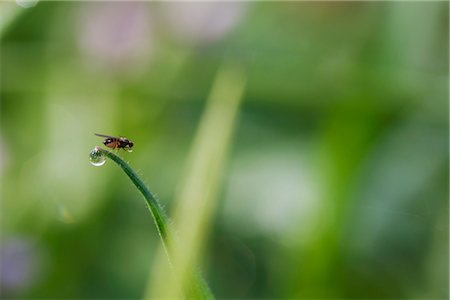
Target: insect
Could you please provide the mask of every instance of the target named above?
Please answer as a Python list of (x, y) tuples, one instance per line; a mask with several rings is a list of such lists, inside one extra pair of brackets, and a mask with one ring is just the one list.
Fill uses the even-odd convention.
[(123, 149), (131, 153), (134, 143), (127, 138), (123, 137), (117, 137), (95, 133), (95, 135), (100, 137), (104, 137), (105, 139), (103, 142), (104, 145), (110, 148), (115, 149)]

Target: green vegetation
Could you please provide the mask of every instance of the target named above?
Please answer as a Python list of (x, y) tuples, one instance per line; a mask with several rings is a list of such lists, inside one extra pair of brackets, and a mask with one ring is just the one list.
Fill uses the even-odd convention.
[[(178, 297), (190, 287), (207, 282), (216, 299), (448, 299), (449, 231), (449, 125), (448, 116), (449, 48), (449, 3), (436, 1), (250, 2), (109, 2), (41, 1), (26, 9), (10, 0), (0, 2), (0, 104), (1, 244), (1, 299), (130, 299)], [(86, 152), (103, 141), (93, 132), (127, 137), (134, 142), (133, 152), (120, 151), (120, 160), (132, 166), (140, 184), (150, 185), (170, 219), (161, 216), (155, 220), (162, 236), (169, 226), (179, 238), (167, 241), (172, 267), (144, 203), (111, 159), (99, 169), (90, 165)], [(160, 209), (148, 189), (142, 188), (153, 215)]]
[[(167, 216), (155, 197), (134, 170), (122, 159), (117, 155), (111, 152), (98, 147), (96, 147), (91, 153), (91, 157), (104, 156), (108, 157), (118, 165), (123, 170), (143, 196), (145, 200), (153, 218), (168, 260), (171, 261), (171, 256), (172, 250), (168, 248), (168, 244), (171, 238), (175, 238), (170, 230), (169, 221)], [(192, 292), (191, 297), (198, 299), (214, 299), (208, 287), (203, 278), (199, 275), (194, 275), (192, 285), (189, 289)], [(173, 275), (168, 272), (169, 277)]]

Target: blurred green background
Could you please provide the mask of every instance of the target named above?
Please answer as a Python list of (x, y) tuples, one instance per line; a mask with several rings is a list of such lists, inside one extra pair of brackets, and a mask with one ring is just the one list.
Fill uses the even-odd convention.
[(449, 134), (448, 130), (449, 4), (445, 2), (190, 2), (45, 2), (33, 3), (22, 1), (0, 3), (1, 107), (0, 164), (2, 180), (1, 247), (1, 298), (30, 299), (134, 299), (143, 297), (159, 240), (144, 201), (122, 172), (110, 162), (100, 168), (89, 165), (88, 152), (103, 141), (92, 133), (126, 136), (135, 142), (135, 152), (120, 154), (138, 170), (171, 215), (174, 197), (186, 168), (186, 160), (218, 69), (228, 61), (241, 65), (247, 80), (216, 206), (200, 266), (217, 298), (310, 298), (448, 299), (449, 233)]

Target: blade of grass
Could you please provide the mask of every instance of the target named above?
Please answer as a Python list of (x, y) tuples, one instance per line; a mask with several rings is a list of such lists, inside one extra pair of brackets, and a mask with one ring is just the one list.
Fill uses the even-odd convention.
[[(237, 65), (225, 62), (219, 70), (216, 78), (191, 149), (186, 170), (176, 202), (174, 223), (177, 227), (178, 239), (169, 241), (171, 249), (173, 249), (174, 280), (166, 280), (169, 276), (161, 276), (167, 268), (162, 267), (157, 264), (154, 265), (152, 280), (147, 291), (147, 299), (160, 298), (180, 299), (190, 285), (192, 271), (197, 264), (212, 218), (216, 208), (221, 175), (223, 173), (238, 110), (243, 94), (246, 80), (243, 70)], [(162, 253), (158, 259), (163, 260)]]
[[(141, 193), (143, 195), (149, 209), (153, 218), (164, 249), (164, 251), (170, 266), (171, 266), (171, 253), (169, 249), (168, 242), (170, 240), (176, 240), (170, 226), (169, 220), (163, 209), (156, 198), (135, 171), (121, 158), (115, 154), (99, 147), (95, 147), (95, 151), (97, 151), (102, 155), (104, 155), (116, 163), (126, 174)], [(191, 276), (190, 296), (197, 299), (212, 299), (213, 296), (202, 276), (198, 273), (193, 273)]]
[(101, 153), (112, 160), (119, 165), (128, 176), (134, 184), (142, 194), (152, 215), (163, 245), (167, 248), (168, 230), (168, 218), (163, 209), (155, 197), (150, 191), (149, 189), (142, 180), (132, 168), (122, 159), (118, 156), (111, 152), (98, 147), (97, 147)]

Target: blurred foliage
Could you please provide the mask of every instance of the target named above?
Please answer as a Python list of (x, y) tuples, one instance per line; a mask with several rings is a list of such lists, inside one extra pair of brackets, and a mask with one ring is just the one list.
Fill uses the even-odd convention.
[(217, 298), (323, 298), (448, 299), (448, 212), (449, 156), (448, 110), (449, 23), (448, 2), (226, 2), (222, 3), (104, 2), (40, 2), (26, 10), (12, 2), (0, 2), (1, 66), (1, 164), (2, 188), (1, 289), (3, 297), (26, 299), (69, 298), (142, 298), (158, 244), (155, 228), (140, 196), (112, 163), (96, 169), (88, 163), (89, 150), (102, 142), (93, 132), (127, 136), (135, 142), (135, 152), (121, 154), (139, 171), (170, 212), (196, 129), (217, 71), (224, 59), (242, 64), (248, 80), (232, 147), (207, 244), (202, 268)]

